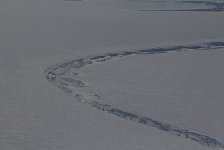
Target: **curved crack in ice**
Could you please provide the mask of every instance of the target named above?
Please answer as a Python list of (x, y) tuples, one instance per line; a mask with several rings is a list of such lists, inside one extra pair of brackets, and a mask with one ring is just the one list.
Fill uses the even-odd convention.
[[(132, 55), (160, 54), (161, 53), (176, 52), (190, 50), (212, 50), (217, 49), (224, 48), (224, 42), (211, 42), (209, 43), (205, 43), (197, 45), (177, 46), (170, 47), (164, 48), (154, 48), (130, 51), (107, 53), (101, 55), (88, 57), (75, 60), (71, 61), (61, 64), (49, 67), (45, 71), (46, 79), (55, 86), (62, 90), (69, 95), (75, 98), (79, 102), (84, 103), (101, 111), (109, 113), (121, 118), (129, 120), (151, 127), (157, 128), (157, 129), (171, 133), (175, 135), (190, 139), (202, 145), (207, 146), (213, 148), (224, 148), (224, 144), (218, 141), (214, 138), (192, 131), (188, 129), (184, 129), (156, 120), (150, 118), (152, 117), (143, 116), (118, 109), (106, 104), (101, 103), (96, 100), (91, 100), (92, 98), (97, 99), (99, 98), (99, 95), (95, 94), (90, 95), (79, 89), (86, 86), (84, 82), (74, 78), (79, 74), (76, 72), (70, 70), (77, 70), (87, 65), (93, 64), (97, 62), (104, 62), (115, 58), (119, 58), (126, 57)], [(72, 90), (75, 86), (75, 91)], [(88, 97), (83, 97), (87, 95)]]
[[(215, 1), (217, 2), (211, 1), (198, 1), (194, 0), (196, 1), (175, 1), (176, 3), (189, 4), (202, 5), (210, 7), (208, 8), (202, 8), (186, 9), (149, 9), (147, 10), (148, 9), (138, 10), (141, 11), (195, 11), (210, 12), (220, 12), (224, 11), (224, 2), (222, 1)], [(163, 3), (167, 1), (162, 1)]]

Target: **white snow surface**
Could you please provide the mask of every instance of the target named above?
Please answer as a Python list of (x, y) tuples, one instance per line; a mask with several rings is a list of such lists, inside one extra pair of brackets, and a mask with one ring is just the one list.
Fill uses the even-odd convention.
[(99, 101), (113, 106), (120, 109), (137, 114), (150, 117), (183, 128), (196, 129), (200, 132), (218, 138), (222, 141), (224, 141), (224, 133), (223, 129), (224, 119), (220, 114), (224, 114), (223, 94), (224, 83), (222, 79), (224, 75), (223, 60), (224, 54), (222, 48), (221, 50), (205, 51), (177, 52), (166, 54), (158, 54), (147, 56), (132, 56), (100, 64), (90, 65), (82, 69), (78, 79), (82, 81), (86, 82), (87, 86), (84, 90), (93, 93), (97, 93), (100, 97)]
[[(155, 47), (212, 41), (223, 41), (224, 37), (224, 14), (220, 12), (144, 12), (136, 10), (147, 9), (142, 3), (137, 6), (132, 2), (122, 1), (84, 1), (42, 0), (0, 0), (0, 150), (121, 150), (204, 150), (212, 148), (201, 145), (191, 140), (180, 137), (99, 111), (77, 101), (47, 81), (44, 72), (49, 66), (75, 59), (109, 52), (131, 50)], [(104, 63), (91, 65), (81, 69), (79, 78), (86, 82), (86, 89), (99, 94), (103, 102), (128, 111), (148, 116), (180, 127), (193, 129), (210, 136), (224, 143), (224, 135), (223, 131), (224, 121), (223, 101), (224, 96), (222, 90), (224, 86), (223, 78), (224, 50), (214, 50), (213, 51), (183, 52), (142, 56), (133, 56)]]

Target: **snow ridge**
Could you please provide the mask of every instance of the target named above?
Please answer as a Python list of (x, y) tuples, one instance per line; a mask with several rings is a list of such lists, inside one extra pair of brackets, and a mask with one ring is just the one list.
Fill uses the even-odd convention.
[(175, 135), (189, 139), (198, 143), (205, 146), (212, 147), (210, 148), (224, 149), (224, 144), (218, 141), (214, 138), (192, 131), (188, 129), (184, 129), (159, 121), (152, 119), (151, 117), (143, 116), (118, 109), (106, 104), (97, 101), (100, 96), (96, 94), (86, 91), (81, 89), (86, 86), (84, 82), (76, 79), (78, 75), (78, 69), (91, 64), (104, 62), (116, 58), (121, 58), (134, 55), (158, 54), (172, 52), (177, 52), (194, 50), (212, 50), (217, 49), (224, 48), (224, 42), (208, 42), (210, 43), (205, 43), (193, 45), (189, 45), (185, 46), (183, 45), (179, 46), (175, 46), (163, 48), (157, 47), (159, 48), (153, 48), (131, 51), (117, 52), (111, 53), (107, 53), (100, 55), (96, 56), (92, 56), (74, 60), (61, 64), (53, 66), (48, 67), (44, 72), (47, 80), (55, 86), (62, 90), (67, 94), (73, 97), (77, 101), (88, 105), (99, 110), (116, 116), (125, 119), (133, 121), (137, 123), (156, 128), (163, 131), (168, 132)]

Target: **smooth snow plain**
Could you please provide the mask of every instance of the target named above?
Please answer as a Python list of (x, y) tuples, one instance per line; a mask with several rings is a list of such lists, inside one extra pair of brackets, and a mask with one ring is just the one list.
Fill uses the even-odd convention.
[[(178, 46), (185, 46), (184, 50), (176, 52), (144, 55), (136, 55), (113, 59), (100, 63), (96, 63), (77, 69), (72, 70), (71, 74), (82, 83), (64, 78), (69, 84), (73, 84), (72, 89), (79, 94), (85, 96), (87, 101), (97, 98), (100, 103), (106, 104), (123, 111), (148, 117), (161, 122), (202, 135), (208, 136), (215, 139), (220, 143), (224, 143), (223, 127), (224, 123), (223, 114), (223, 73), (223, 47), (218, 44), (207, 46), (202, 43), (223, 42), (224, 27), (223, 15), (222, 11), (197, 11), (206, 8), (214, 7), (206, 3), (192, 4), (185, 6), (183, 11), (139, 11), (140, 10), (151, 10), (149, 1), (105, 1), (95, 0), (91, 1), (31, 0), (2, 0), (0, 4), (0, 67), (1, 71), (0, 80), (1, 85), (0, 96), (0, 149), (7, 150), (51, 150), (63, 149), (67, 150), (74, 149), (84, 150), (95, 149), (131, 149), (135, 150), (152, 149), (164, 150), (173, 149), (222, 149), (222, 144), (208, 145), (161, 130), (135, 122), (100, 111), (83, 103), (79, 103), (80, 99), (75, 98), (53, 86), (52, 82), (48, 82), (46, 74), (53, 67), (84, 58), (91, 58), (109, 53), (120, 53), (140, 50), (173, 47)], [(176, 9), (176, 3), (168, 6), (164, 4), (164, 10), (168, 8)], [(189, 48), (189, 45), (203, 46), (196, 51), (197, 47)], [(162, 4), (155, 4), (157, 10)], [(195, 11), (185, 11), (194, 7)]]

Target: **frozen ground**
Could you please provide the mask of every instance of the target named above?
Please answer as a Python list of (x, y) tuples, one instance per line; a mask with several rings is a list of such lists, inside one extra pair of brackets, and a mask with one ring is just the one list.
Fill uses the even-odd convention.
[[(192, 2), (181, 6), (185, 11), (174, 11), (179, 4), (155, 4), (154, 9), (160, 8), (171, 11), (138, 11), (142, 10), (152, 10), (150, 2), (146, 1), (94, 1), (28, 0), (1, 0), (0, 5), (0, 111), (0, 150), (57, 150), (121, 149), (141, 150), (156, 149), (161, 150), (188, 149), (221, 149), (224, 142), (223, 125), (223, 96), (222, 92), (223, 86), (223, 44), (224, 27), (223, 13), (218, 11), (211, 12), (216, 4)], [(112, 59), (108, 61), (86, 66), (75, 71), (72, 68), (72, 77), (84, 82), (63, 78), (68, 84), (72, 83), (74, 91), (85, 97), (85, 101), (93, 102), (97, 99), (99, 103), (90, 103), (94, 107), (116, 115), (111, 115), (90, 107), (84, 103), (79, 103), (80, 99), (70, 96), (57, 88), (47, 81), (46, 74), (46, 69), (60, 65), (71, 60), (77, 60), (81, 58), (91, 58), (109, 53), (113, 54), (161, 47), (166, 48), (179, 45), (188, 46), (183, 49), (194, 49), (189, 51), (148, 55), (138, 55)], [(194, 51), (197, 47), (189, 48), (193, 44), (209, 51)], [(214, 44), (206, 47), (203, 43), (209, 43), (219, 41), (221, 45)], [(138, 123), (139, 116), (148, 118)], [(128, 120), (123, 117), (123, 112), (129, 115)], [(134, 119), (130, 120), (130, 115), (138, 115)], [(193, 11), (192, 9), (203, 9), (206, 11)], [(180, 131), (184, 131), (180, 136), (176, 136)], [(104, 103), (111, 106), (105, 109)], [(171, 132), (165, 132), (168, 128)], [(216, 1), (217, 4), (223, 1)]]

